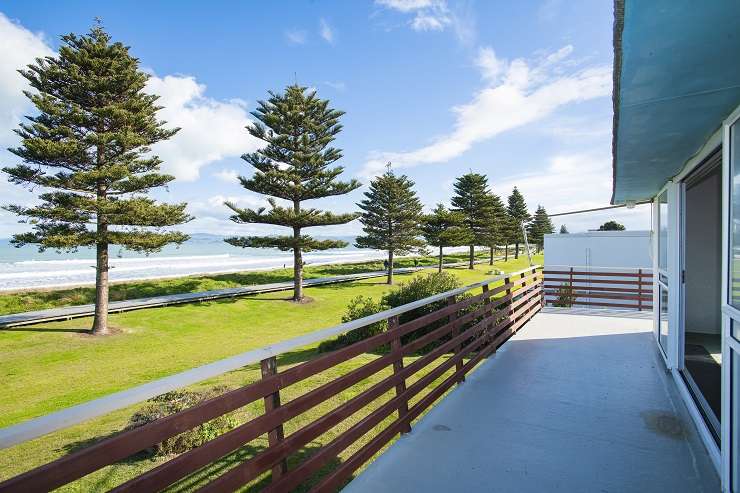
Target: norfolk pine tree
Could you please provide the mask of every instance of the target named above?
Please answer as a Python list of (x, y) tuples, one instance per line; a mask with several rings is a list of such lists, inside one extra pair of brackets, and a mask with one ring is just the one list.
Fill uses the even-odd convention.
[(470, 233), (465, 225), (464, 216), (460, 213), (446, 209), (443, 204), (438, 204), (432, 213), (424, 216), (422, 224), (422, 233), (427, 243), (432, 246), (438, 247), (439, 251), (438, 256), (438, 271), (442, 273), (443, 263), (443, 248), (447, 247), (468, 245), (471, 240)]
[(406, 254), (421, 247), (425, 244), (419, 239), (422, 205), (413, 188), (414, 183), (405, 175), (396, 176), (388, 164), (388, 171), (372, 180), (368, 191), (364, 193), (366, 199), (357, 204), (362, 210), (360, 218), (365, 235), (356, 238), (356, 247), (361, 248), (369, 248), (388, 251), (388, 267), (387, 284), (393, 284), (394, 256), (398, 254)]
[(507, 211), (512, 223), (510, 226), (511, 229), (512, 239), (515, 243), (515, 259), (518, 259), (519, 251), (519, 246), (524, 240), (521, 225), (526, 226), (531, 219), (531, 217), (527, 210), (526, 201), (515, 185), (511, 194), (508, 198), (508, 202)]
[[(277, 248), (283, 251), (292, 251), (294, 256), (294, 284), (293, 301), (303, 301), (303, 252), (345, 247), (348, 243), (337, 240), (318, 240), (302, 233), (303, 229), (310, 227), (345, 224), (357, 218), (356, 213), (337, 214), (312, 208), (303, 208), (301, 203), (310, 200), (346, 194), (361, 186), (356, 180), (345, 182), (335, 181), (345, 168), (332, 165), (342, 157), (341, 150), (330, 145), (342, 128), (338, 119), (345, 113), (328, 107), (329, 101), (316, 98), (316, 92), (297, 85), (290, 85), (281, 95), (271, 92), (268, 101), (259, 101), (257, 109), (251, 113), (258, 120), (246, 128), (250, 134), (266, 144), (261, 150), (241, 156), (256, 170), (250, 178), (239, 177), (242, 186), (248, 190), (269, 196), (270, 209), (239, 208), (234, 203), (225, 203), (234, 213), (230, 220), (240, 224), (266, 224), (290, 228), (292, 235), (231, 237), (224, 240), (236, 247)], [(277, 203), (276, 198), (289, 202), (287, 206)]]
[(98, 23), (87, 35), (65, 34), (57, 56), (41, 58), (20, 73), (36, 92), (24, 92), (39, 111), (15, 131), (22, 138), (21, 147), (8, 149), (23, 160), (24, 164), (3, 168), (12, 183), (24, 186), (41, 188), (40, 204), (32, 206), (11, 205), (4, 207), (33, 225), (32, 231), (15, 235), (12, 241), (15, 246), (34, 244), (42, 251), (48, 248), (71, 251), (81, 247), (96, 247), (96, 301), (92, 333), (107, 334), (109, 245), (118, 245), (135, 251), (154, 252), (171, 243), (181, 243), (189, 237), (178, 232), (161, 229), (186, 222), (191, 219), (184, 211), (187, 204), (164, 204), (147, 197), (147, 193), (172, 181), (175, 177), (159, 173), (160, 159), (150, 153), (150, 145), (174, 136), (179, 129), (164, 129), (165, 122), (156, 119), (158, 97), (143, 92), (149, 76), (139, 70), (139, 60), (129, 54), (129, 48), (118, 42), (112, 43), (109, 36)]
[(532, 220), (528, 226), (528, 236), (531, 241), (536, 244), (539, 252), (544, 245), (544, 235), (549, 234), (554, 232), (554, 227), (544, 207), (539, 204)]
[(454, 186), (455, 194), (451, 200), (452, 210), (461, 213), (464, 217), (465, 226), (469, 233), (469, 269), (474, 269), (475, 246), (487, 244), (486, 238), (488, 218), (492, 215), (492, 205), (486, 176), (481, 174), (471, 172), (456, 179)]
[(569, 234), (569, 232), (565, 224), (564, 224), (562, 225), (561, 226), (559, 232), (561, 234)]
[(493, 265), (494, 261), (495, 247), (503, 242), (505, 238), (507, 225), (506, 208), (499, 196), (491, 192), (489, 198), (490, 206), (486, 209), (490, 216), (486, 219), (486, 230), (484, 235), (486, 243), (489, 248), (489, 265)]

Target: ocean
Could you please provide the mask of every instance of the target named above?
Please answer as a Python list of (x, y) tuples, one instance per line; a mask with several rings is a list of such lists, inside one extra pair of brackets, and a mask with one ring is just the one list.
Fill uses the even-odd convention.
[[(110, 280), (115, 281), (127, 281), (204, 274), (226, 273), (250, 270), (262, 270), (292, 266), (292, 253), (269, 249), (237, 248), (224, 242), (223, 237), (207, 234), (194, 234), (192, 238), (178, 247), (168, 246), (158, 253), (146, 255), (111, 246), (110, 252), (111, 260)], [(48, 250), (41, 253), (32, 245), (19, 248), (13, 247), (7, 239), (0, 239), (0, 291), (71, 286), (95, 284), (95, 257), (93, 249), (81, 249), (74, 253)], [(309, 265), (349, 262), (385, 258), (385, 253), (381, 251), (358, 249), (352, 246), (354, 238), (341, 238), (350, 243), (348, 247), (320, 252), (311, 252), (304, 254), (304, 261)]]

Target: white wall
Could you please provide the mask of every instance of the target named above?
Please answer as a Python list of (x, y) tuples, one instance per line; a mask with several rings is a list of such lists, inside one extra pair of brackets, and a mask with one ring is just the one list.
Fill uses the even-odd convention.
[(584, 233), (564, 234), (545, 234), (544, 253), (544, 266), (582, 266), (615, 268), (652, 269), (652, 256), (651, 235), (650, 231), (600, 231)]

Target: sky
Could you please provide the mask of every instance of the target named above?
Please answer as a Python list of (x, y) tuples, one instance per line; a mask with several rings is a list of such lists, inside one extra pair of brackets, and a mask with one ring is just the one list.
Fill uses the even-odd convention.
[[(225, 199), (243, 206), (266, 206), (265, 198), (241, 188), (236, 176), (249, 176), (253, 171), (239, 156), (262, 145), (246, 132), (257, 102), (295, 82), (313, 89), (334, 108), (346, 111), (335, 146), (343, 149), (344, 178), (357, 178), (366, 186), (345, 196), (313, 201), (308, 205), (338, 212), (355, 211), (369, 182), (391, 160), (395, 171), (410, 176), (427, 211), (439, 202), (449, 205), (455, 178), (470, 171), (486, 174), (493, 191), (506, 199), (515, 185), (523, 192), (531, 213), (540, 205), (554, 213), (608, 205), (611, 196), (612, 54), (612, 2), (608, 0), (540, 0), (511, 2), (502, 0), (417, 0), (250, 2), (212, 0), (208, 2), (103, 2), (95, 1), (7, 0), (0, 4), (0, 115), (0, 167), (17, 165), (19, 159), (4, 149), (19, 144), (13, 131), (24, 116), (34, 111), (22, 91), (28, 87), (17, 71), (39, 56), (54, 55), (63, 34), (88, 32), (96, 16), (115, 41), (124, 42), (151, 76), (146, 91), (159, 95), (160, 118), (182, 129), (174, 138), (153, 147), (176, 180), (155, 196), (169, 202), (185, 202), (195, 219), (179, 228), (185, 232), (223, 234), (277, 233), (266, 226), (236, 224), (229, 221)], [(613, 218), (633, 229), (650, 229), (649, 210), (645, 206), (552, 219), (557, 227), (564, 223), (571, 233), (595, 228)], [(0, 175), (0, 203), (32, 204), (38, 192), (24, 190)], [(362, 231), (356, 220), (351, 224), (311, 229), (319, 235), (354, 235)], [(4, 210), (0, 214), (0, 238), (28, 228)]]

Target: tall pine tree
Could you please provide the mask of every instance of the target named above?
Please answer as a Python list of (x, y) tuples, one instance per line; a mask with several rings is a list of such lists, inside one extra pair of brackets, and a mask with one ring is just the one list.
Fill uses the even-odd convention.
[(423, 242), (419, 239), (422, 205), (413, 188), (414, 183), (405, 175), (396, 176), (388, 164), (388, 171), (372, 180), (368, 191), (364, 193), (366, 199), (357, 204), (362, 210), (360, 218), (365, 235), (356, 238), (356, 247), (361, 248), (369, 248), (388, 251), (388, 267), (387, 284), (393, 284), (394, 258), (397, 254), (406, 254), (423, 246)]
[(544, 235), (549, 234), (554, 232), (554, 226), (544, 207), (539, 204), (532, 220), (528, 226), (528, 239), (532, 242), (537, 245), (538, 252), (544, 247)]
[(460, 212), (464, 216), (465, 225), (469, 233), (469, 269), (474, 269), (475, 246), (488, 244), (486, 239), (488, 220), (492, 214), (492, 206), (486, 175), (470, 172), (458, 178), (454, 185), (455, 194), (451, 201), (454, 211)]
[(74, 250), (80, 247), (96, 247), (96, 303), (92, 333), (107, 334), (109, 245), (118, 245), (135, 251), (154, 252), (169, 243), (182, 243), (188, 237), (178, 232), (161, 229), (189, 221), (190, 217), (184, 212), (186, 204), (162, 204), (146, 196), (152, 189), (168, 184), (175, 177), (159, 173), (160, 159), (150, 153), (150, 145), (174, 136), (178, 129), (164, 129), (165, 122), (156, 119), (158, 96), (145, 94), (144, 89), (149, 76), (139, 69), (139, 60), (129, 55), (129, 48), (118, 42), (113, 42), (101, 26), (96, 24), (87, 35), (65, 34), (57, 56), (41, 58), (20, 73), (36, 91), (25, 93), (38, 110), (38, 115), (31, 117), (15, 131), (22, 139), (22, 145), (9, 151), (23, 159), (24, 164), (3, 168), (12, 183), (30, 187), (42, 187), (41, 204), (29, 207), (14, 205), (4, 207), (33, 225), (33, 231), (13, 236), (15, 246), (34, 244), (40, 249)]
[[(256, 170), (250, 178), (239, 177), (242, 186), (248, 190), (269, 196), (270, 209), (239, 208), (233, 203), (225, 204), (234, 211), (231, 220), (240, 224), (267, 224), (290, 228), (292, 235), (231, 237), (224, 240), (236, 247), (277, 248), (283, 251), (292, 251), (294, 256), (294, 286), (293, 301), (303, 301), (303, 252), (345, 247), (348, 243), (338, 240), (318, 240), (302, 233), (306, 227), (346, 224), (358, 216), (354, 213), (338, 214), (302, 206), (304, 201), (346, 194), (359, 187), (360, 183), (355, 180), (344, 182), (336, 181), (345, 168), (332, 165), (342, 158), (341, 150), (330, 146), (342, 128), (339, 119), (345, 113), (328, 107), (330, 101), (317, 98), (315, 91), (296, 85), (290, 85), (283, 94), (271, 93), (268, 101), (259, 101), (258, 108), (251, 114), (258, 120), (247, 128), (250, 134), (267, 144), (261, 150), (241, 156)], [(289, 201), (286, 207), (278, 203), (275, 198)]]
[(559, 233), (562, 234), (569, 234), (569, 232), (565, 224), (564, 224), (562, 225), (561, 225)]
[(515, 258), (518, 258), (520, 244), (524, 241), (522, 229), (522, 225), (526, 226), (532, 218), (527, 210), (527, 206), (523, 196), (515, 186), (511, 194), (508, 198), (507, 212), (511, 222), (510, 226), (512, 238), (511, 239), (515, 244)]
[(489, 248), (489, 265), (493, 265), (494, 262), (495, 248), (505, 241), (507, 224), (506, 209), (500, 197), (494, 193), (490, 193), (489, 198), (490, 204), (486, 210), (490, 215), (486, 219), (485, 234), (484, 232), (485, 243)]
[(441, 272), (443, 267), (443, 248), (448, 247), (468, 245), (471, 240), (469, 231), (465, 224), (465, 217), (459, 212), (451, 211), (445, 208), (443, 204), (438, 204), (431, 214), (425, 215), (422, 224), (422, 233), (427, 243), (432, 246), (438, 247), (438, 271)]

